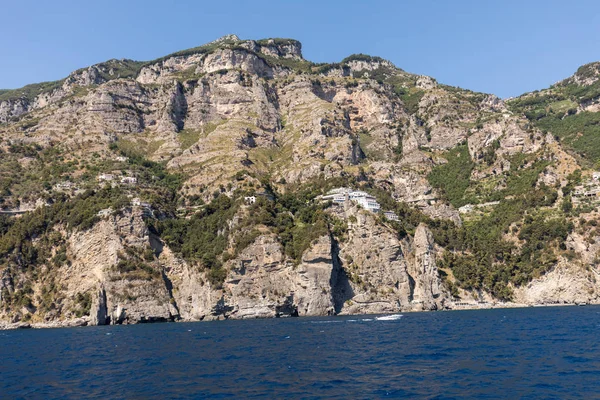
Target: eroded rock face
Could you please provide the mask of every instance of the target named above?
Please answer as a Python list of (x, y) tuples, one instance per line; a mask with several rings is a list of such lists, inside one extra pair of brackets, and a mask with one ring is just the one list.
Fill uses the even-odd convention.
[(92, 301), (90, 313), (90, 325), (106, 325), (110, 322), (110, 318), (108, 314), (107, 307), (106, 292), (104, 288), (100, 288), (97, 293), (93, 293), (92, 296), (94, 296)]
[(29, 108), (30, 108), (29, 103), (26, 99), (19, 99), (12, 101), (4, 101), (0, 102), (0, 122), (5, 123), (12, 117), (16, 117), (28, 112)]
[[(413, 237), (398, 238), (394, 230), (377, 221), (375, 215), (352, 206), (334, 208), (329, 211), (348, 224), (347, 236), (340, 241), (328, 235), (316, 239), (304, 253), (298, 266), (286, 258), (275, 234), (263, 233), (225, 265), (227, 275), (221, 287), (210, 285), (206, 272), (176, 256), (160, 239), (149, 234), (139, 210), (133, 209), (121, 215), (106, 217), (89, 231), (74, 233), (69, 239), (68, 253), (76, 261), (60, 268), (57, 276), (62, 286), (56, 297), (60, 307), (48, 316), (46, 324), (60, 326), (120, 324), (180, 320), (195, 320), (265, 318), (292, 316), (316, 316), (341, 314), (387, 313), (452, 308), (452, 301), (437, 271), (438, 252), (431, 233), (425, 225), (418, 226)], [(524, 304), (570, 303), (575, 302), (590, 303), (599, 302), (596, 269), (561, 263), (550, 272), (520, 288), (515, 288), (515, 301)], [(123, 253), (152, 247), (160, 256), (149, 264), (156, 273), (138, 275), (120, 271), (118, 265)], [(90, 317), (76, 318), (70, 310), (76, 309), (75, 299), (82, 293), (91, 293)], [(0, 288), (10, 292), (14, 284), (14, 277), (4, 269)], [(573, 248), (577, 252), (592, 253), (595, 248)], [(494, 301), (482, 292), (476, 298)], [(475, 301), (465, 292), (465, 301)], [(580, 242), (574, 237), (573, 244)]]
[(409, 264), (409, 271), (414, 282), (414, 286), (412, 290), (412, 298), (414, 303), (418, 303), (422, 305), (423, 309), (434, 310), (439, 308), (438, 304), (442, 291), (440, 287), (441, 283), (436, 264), (436, 257), (434, 249), (434, 243), (432, 234), (425, 225), (420, 224), (415, 233), (413, 246), (414, 256), (413, 263)]
[[(72, 293), (89, 290), (93, 295), (89, 323), (94, 325), (132, 323), (178, 319), (189, 320), (205, 320), (225, 318), (242, 319), (287, 316), (316, 316), (337, 314), (394, 312), (404, 310), (434, 309), (443, 295), (435, 267), (435, 254), (430, 232), (423, 226), (419, 227), (414, 239), (398, 240), (392, 230), (377, 223), (371, 214), (351, 207), (340, 214), (344, 219), (353, 216), (347, 241), (339, 243), (327, 235), (315, 240), (302, 256), (301, 262), (297, 265), (287, 259), (275, 235), (264, 233), (225, 266), (228, 272), (222, 287), (212, 287), (204, 272), (178, 258), (157, 238), (149, 235), (138, 215), (134, 213), (101, 221), (84, 238), (78, 234), (74, 237), (72, 250), (77, 256), (72, 268), (79, 271), (77, 280), (65, 279), (67, 291)], [(140, 280), (121, 273), (115, 268), (121, 251), (127, 248), (148, 246), (161, 250), (157, 268), (161, 270), (161, 278)]]
[(341, 313), (371, 313), (394, 312), (410, 308), (410, 298), (411, 290), (410, 277), (407, 270), (408, 266), (401, 244), (392, 233), (382, 227), (376, 225), (371, 217), (365, 213), (350, 208), (346, 215), (356, 217), (356, 223), (352, 223), (347, 243), (341, 244), (339, 257), (348, 277), (350, 290), (347, 290), (346, 297)]
[(425, 226), (419, 226), (414, 239), (410, 238), (399, 240), (391, 229), (376, 223), (374, 217), (367, 212), (350, 207), (339, 216), (351, 219), (355, 218), (356, 222), (350, 222), (347, 242), (340, 243), (339, 259), (343, 267), (347, 287), (340, 285), (345, 291), (343, 296), (344, 306), (340, 313), (373, 313), (394, 312), (406, 310), (437, 309), (445, 296), (443, 292), (435, 263), (435, 253), (431, 234)]
[(542, 277), (535, 279), (525, 286), (515, 289), (514, 301), (518, 303), (529, 304), (566, 304), (581, 303), (586, 304), (600, 302), (600, 295), (598, 289), (598, 281), (600, 274), (597, 268), (588, 266), (570, 265), (565, 262), (561, 262)]
[(71, 266), (65, 265), (59, 272), (62, 283), (66, 288), (64, 294), (66, 298), (75, 297), (76, 293), (90, 292), (92, 296), (91, 317), (90, 323), (96, 325), (123, 323), (136, 323), (149, 321), (172, 320), (178, 318), (178, 312), (171, 306), (170, 295), (162, 278), (158, 264), (152, 266), (156, 271), (150, 276), (122, 273), (117, 266), (126, 249), (146, 249), (149, 243), (148, 231), (142, 219), (141, 210), (134, 209), (120, 216), (111, 216), (95, 225), (90, 231), (76, 233), (71, 237), (69, 251), (75, 259)]
[[(332, 288), (335, 284), (337, 271), (332, 260), (331, 241), (328, 235), (320, 238), (305, 253), (300, 264), (296, 266), (285, 259), (281, 246), (273, 235), (261, 235), (237, 257), (228, 263), (228, 274), (221, 289), (213, 288), (202, 280), (201, 275), (195, 275), (185, 265), (177, 271), (171, 270), (169, 274), (174, 286), (181, 285), (177, 292), (182, 294), (176, 297), (184, 319), (204, 319), (227, 318), (241, 319), (289, 316), (305, 316), (332, 315), (334, 311)], [(190, 282), (195, 282), (195, 288), (191, 287)]]

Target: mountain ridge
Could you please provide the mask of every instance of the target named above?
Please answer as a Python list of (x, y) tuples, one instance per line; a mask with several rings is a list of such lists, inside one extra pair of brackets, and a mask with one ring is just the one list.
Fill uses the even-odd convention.
[[(14, 100), (20, 97), (15, 93), (20, 91), (28, 92), (27, 88), (32, 86), (37, 87), (53, 86), (55, 84), (63, 81), (72, 75), (83, 70), (104, 65), (113, 62), (130, 62), (139, 65), (139, 69), (143, 66), (158, 62), (164, 59), (178, 55), (191, 54), (209, 46), (214, 45), (233, 43), (256, 42), (265, 42), (270, 40), (277, 41), (283, 41), (289, 43), (294, 43), (301, 46), (301, 43), (297, 39), (283, 38), (269, 38), (257, 40), (247, 39), (242, 40), (236, 34), (228, 34), (205, 44), (187, 49), (180, 50), (152, 60), (144, 61), (139, 61), (126, 58), (116, 59), (112, 59), (94, 64), (75, 70), (65, 78), (60, 79), (53, 81), (46, 81), (28, 84), (22, 87), (13, 89), (0, 89), (0, 101)], [(353, 56), (363, 56), (384, 61), (401, 70), (390, 61), (381, 57), (368, 55), (360, 53), (356, 53), (344, 58), (339, 62), (327, 62), (317, 63), (308, 61), (313, 65), (331, 65), (342, 64)], [(548, 86), (548, 88), (572, 79), (586, 68), (597, 66), (600, 62), (596, 61), (579, 66), (575, 72), (569, 77)], [(506, 98), (503, 100), (508, 100), (528, 94), (533, 92), (523, 92), (521, 95)], [(534, 92), (544, 89), (538, 89), (533, 91)], [(410, 73), (416, 76), (420, 74)], [(448, 85), (459, 88), (461, 87), (450, 85)], [(138, 69), (135, 73), (140, 73)]]

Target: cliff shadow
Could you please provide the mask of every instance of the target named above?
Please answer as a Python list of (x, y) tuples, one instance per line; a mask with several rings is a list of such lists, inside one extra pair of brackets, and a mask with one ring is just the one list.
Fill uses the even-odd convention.
[(340, 313), (346, 301), (352, 299), (355, 295), (355, 294), (350, 284), (350, 281), (348, 276), (339, 257), (339, 246), (336, 240), (332, 236), (332, 249), (331, 249), (333, 265), (333, 269), (330, 282), (334, 308), (336, 314)]

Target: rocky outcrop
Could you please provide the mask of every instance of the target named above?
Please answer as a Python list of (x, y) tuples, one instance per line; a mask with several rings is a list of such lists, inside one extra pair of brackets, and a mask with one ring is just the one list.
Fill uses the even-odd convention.
[[(77, 268), (96, 268), (97, 283), (88, 290), (93, 294), (89, 323), (93, 325), (131, 323), (180, 319), (187, 320), (205, 320), (225, 318), (240, 319), (291, 316), (312, 316), (357, 313), (393, 312), (404, 310), (435, 309), (444, 295), (439, 283), (431, 234), (423, 225), (419, 227), (414, 239), (398, 240), (390, 229), (377, 223), (371, 215), (354, 207), (341, 211), (340, 216), (350, 222), (348, 240), (340, 243), (327, 234), (315, 240), (303, 255), (299, 264), (295, 265), (287, 259), (275, 235), (271, 234), (260, 235), (234, 259), (227, 263), (227, 276), (221, 288), (210, 284), (204, 272), (178, 258), (156, 238), (149, 236), (141, 226), (136, 227), (136, 215), (132, 225), (119, 218), (102, 222), (91, 236), (110, 236), (110, 231), (116, 232), (131, 231), (122, 240), (94, 250), (91, 244), (80, 244)], [(137, 280), (123, 276), (105, 263), (101, 265), (91, 255), (107, 259), (105, 250), (118, 252), (121, 246), (142, 246), (147, 241), (161, 252), (158, 262), (164, 272), (163, 279)], [(78, 279), (78, 284), (94, 285), (90, 281)], [(92, 254), (82, 254), (83, 248)], [(71, 286), (71, 280), (66, 280), (67, 287)]]
[(340, 244), (339, 258), (344, 269), (347, 282), (341, 313), (371, 313), (394, 312), (406, 310), (435, 309), (442, 304), (443, 293), (440, 287), (440, 281), (435, 264), (435, 258), (431, 234), (424, 225), (419, 227), (413, 239), (399, 240), (392, 230), (377, 223), (370, 214), (352, 207), (345, 210), (340, 216), (357, 221), (348, 223), (350, 229), (347, 242)]
[(15, 100), (9, 100), (0, 102), (0, 123), (5, 123), (9, 121), (13, 117), (17, 117), (29, 111), (30, 107), (28, 99), (17, 99)]
[(523, 287), (515, 288), (514, 293), (514, 302), (519, 303), (532, 305), (539, 304), (592, 304), (600, 302), (600, 294), (598, 288), (598, 282), (600, 279), (600, 273), (595, 267), (570, 264), (562, 260), (552, 270), (541, 277), (535, 279)]
[(182, 312), (182, 317), (187, 320), (200, 320), (224, 318), (241, 319), (292, 316), (334, 315), (334, 306), (332, 291), (336, 284), (337, 269), (332, 260), (331, 240), (328, 235), (320, 238), (304, 253), (301, 263), (297, 266), (286, 260), (280, 245), (273, 235), (261, 235), (236, 258), (229, 262), (228, 273), (222, 288), (212, 288), (201, 274), (194, 273), (189, 266), (182, 264), (168, 272), (169, 277), (177, 291), (175, 298)]
[(110, 317), (108, 314), (107, 307), (106, 292), (104, 288), (100, 288), (96, 294), (93, 294), (93, 298), (90, 311), (90, 325), (106, 325), (110, 323)]
[(411, 295), (413, 303), (420, 304), (423, 309), (430, 310), (441, 308), (440, 296), (442, 295), (442, 291), (440, 287), (441, 283), (437, 269), (433, 238), (432, 234), (425, 225), (421, 224), (417, 227), (415, 234), (413, 246), (414, 256), (414, 261), (409, 266), (408, 272), (411, 276), (413, 282)]

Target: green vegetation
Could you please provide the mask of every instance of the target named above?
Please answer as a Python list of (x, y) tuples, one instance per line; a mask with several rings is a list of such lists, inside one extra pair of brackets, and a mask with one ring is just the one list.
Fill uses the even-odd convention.
[[(65, 226), (69, 230), (85, 230), (91, 228), (100, 218), (96, 215), (100, 210), (110, 208), (117, 210), (129, 204), (129, 200), (120, 189), (107, 187), (96, 191), (90, 190), (74, 198), (70, 199), (63, 195), (56, 196), (53, 204), (46, 207), (41, 207), (17, 219), (13, 219), (9, 227), (4, 227), (5, 232), (0, 238), (0, 263), (8, 261), (24, 268), (30, 268), (45, 262), (50, 259), (50, 252), (52, 248), (60, 243), (60, 235), (52, 234), (54, 226), (58, 224)], [(34, 243), (35, 238), (41, 238), (40, 242)]]
[(117, 152), (121, 155), (127, 157), (128, 166), (138, 179), (138, 183), (158, 188), (167, 189), (169, 193), (162, 192), (170, 200), (172, 200), (181, 186), (183, 181), (183, 176), (179, 174), (168, 173), (165, 163), (160, 163), (148, 160), (144, 156), (144, 152), (130, 142), (125, 140), (119, 140), (110, 144), (110, 149)]
[[(486, 289), (501, 299), (509, 300), (512, 296), (509, 284), (522, 285), (545, 272), (556, 262), (558, 253), (572, 227), (565, 218), (571, 210), (566, 207), (561, 211), (547, 211), (558, 201), (557, 189), (538, 183), (538, 176), (550, 163), (538, 154), (517, 154), (510, 159), (511, 170), (499, 176), (493, 176), (482, 181), (471, 182), (470, 176), (475, 165), (468, 154), (468, 147), (464, 144), (444, 153), (447, 163), (434, 167), (428, 178), (432, 186), (437, 188), (448, 201), (456, 207), (471, 203), (475, 204), (486, 201), (499, 201), (491, 210), (465, 220), (462, 227), (443, 221), (425, 221), (432, 229), (436, 242), (447, 250), (440, 267), (451, 269), (459, 287), (470, 289)], [(491, 156), (497, 145), (492, 144), (483, 154), (484, 161)], [(510, 233), (517, 234), (522, 243), (517, 244), (506, 237)], [(504, 189), (496, 189), (497, 182), (505, 180)]]
[[(556, 202), (557, 195), (554, 189), (542, 185), (538, 188), (533, 187), (511, 199), (502, 199), (491, 212), (478, 219), (466, 221), (462, 227), (438, 225), (436, 221), (432, 226), (436, 242), (450, 250), (456, 251), (445, 256), (442, 266), (452, 269), (462, 288), (485, 288), (501, 299), (510, 299), (510, 291), (507, 286), (509, 282), (519, 286), (544, 272), (555, 262), (557, 249), (563, 244), (572, 227), (562, 215), (553, 216), (542, 210)], [(518, 231), (521, 226), (519, 238), (525, 242), (520, 248), (503, 237), (511, 231), (511, 226)]]
[[(99, 73), (102, 79), (107, 81), (118, 78), (135, 78), (144, 64), (145, 63), (126, 59), (127, 60), (111, 60), (96, 65)], [(66, 79), (61, 80), (31, 84), (18, 89), (7, 90), (7, 89), (0, 90), (0, 102), (5, 101), (15, 100), (23, 98), (31, 102), (39, 95), (43, 93), (49, 93), (61, 87)], [(88, 68), (83, 68), (75, 71), (75, 74), (82, 72)], [(109, 74), (109, 70), (112, 70), (113, 74)]]
[(323, 212), (323, 204), (313, 201), (316, 196), (322, 193), (322, 186), (302, 188), (296, 191), (280, 195), (276, 193), (267, 185), (267, 192), (272, 199), (260, 195), (256, 203), (250, 206), (246, 216), (233, 228), (229, 228), (229, 222), (239, 210), (242, 193), (238, 193), (233, 199), (221, 194), (189, 219), (179, 218), (171, 218), (159, 221), (149, 221), (152, 230), (157, 234), (174, 250), (188, 260), (199, 262), (202, 268), (209, 271), (209, 278), (212, 284), (218, 287), (223, 283), (226, 273), (223, 268), (223, 263), (232, 256), (228, 248), (229, 237), (233, 236), (235, 245), (233, 251), (236, 255), (255, 240), (261, 231), (256, 228), (261, 226), (277, 235), (287, 256), (299, 263), (302, 255), (313, 240), (328, 233), (332, 219)]
[[(557, 197), (556, 190), (542, 185), (538, 188), (531, 187), (510, 199), (503, 199), (491, 211), (480, 218), (466, 221), (463, 226), (459, 226), (450, 221), (433, 219), (406, 204), (397, 202), (384, 190), (366, 185), (360, 188), (376, 196), (383, 209), (395, 211), (401, 220), (386, 222), (396, 229), (400, 238), (408, 234), (414, 235), (416, 227), (423, 222), (433, 231), (434, 241), (447, 250), (438, 267), (450, 269), (456, 279), (456, 286), (468, 289), (486, 289), (502, 300), (510, 300), (512, 295), (509, 284), (522, 285), (546, 272), (556, 262), (558, 253), (563, 249), (567, 234), (574, 228), (563, 215), (548, 212), (548, 206), (555, 204)], [(518, 237), (523, 243), (518, 246), (504, 237), (507, 233), (514, 232), (515, 228), (519, 232)], [(452, 282), (453, 291), (457, 294), (456, 288)]]
[(79, 318), (85, 315), (89, 315), (90, 313), (92, 301), (91, 295), (88, 291), (87, 293), (79, 293), (75, 296), (75, 300), (78, 306), (75, 311), (75, 315)]
[(198, 141), (202, 135), (202, 132), (198, 130), (184, 129), (179, 132), (177, 136), (181, 146), (181, 149), (184, 150), (189, 148), (193, 145), (198, 142)]
[[(167, 219), (160, 221), (151, 221), (151, 228), (175, 251), (181, 254), (184, 258), (201, 262), (203, 268), (213, 270), (213, 276), (220, 276), (219, 271), (222, 267), (222, 263), (220, 257), (227, 247), (227, 240), (229, 233), (228, 222), (235, 214), (239, 205), (224, 195), (220, 195), (199, 212), (189, 219)], [(219, 284), (216, 280), (213, 284)]]
[[(76, 161), (66, 161), (59, 148), (55, 147), (42, 148), (28, 145), (12, 145), (8, 154), (4, 154), (0, 166), (0, 189), (5, 197), (17, 196), (25, 198), (30, 192), (23, 191), (25, 186), (31, 192), (31, 200), (44, 197), (50, 205), (39, 208), (16, 219), (3, 216), (0, 220), (0, 263), (15, 264), (27, 269), (49, 261), (57, 267), (67, 261), (63, 250), (60, 250), (51, 258), (52, 249), (61, 244), (61, 238), (55, 234), (54, 227), (58, 225), (70, 231), (90, 229), (99, 219), (97, 215), (100, 210), (112, 208), (116, 213), (130, 205), (127, 189), (107, 186), (99, 189), (94, 182), (91, 188), (76, 196), (70, 198), (67, 194), (51, 192), (51, 184), (61, 179), (69, 178), (78, 165)], [(182, 176), (168, 173), (164, 165), (146, 160), (140, 155), (123, 151), (128, 158), (127, 167), (138, 179), (137, 194), (152, 203), (154, 207), (162, 212), (171, 213), (175, 212), (178, 191), (181, 187)], [(85, 167), (88, 171), (81, 176), (81, 187), (95, 180), (96, 175), (113, 162), (99, 161), (97, 164)], [(24, 155), (32, 160), (29, 168), (25, 169), (16, 160)], [(113, 149), (118, 150), (118, 144), (114, 144)]]
[(421, 100), (425, 93), (424, 91), (419, 89), (413, 88), (409, 89), (401, 88), (395, 88), (396, 93), (403, 102), (408, 112), (412, 114), (417, 112), (420, 100)]
[[(106, 62), (96, 65), (99, 71), (100, 76), (105, 80), (108, 81), (119, 78), (136, 78), (144, 63), (139, 61), (136, 61), (128, 59), (122, 60), (110, 60)], [(112, 70), (112, 74), (108, 73)]]
[(119, 262), (113, 267), (115, 271), (119, 272), (121, 278), (132, 281), (133, 280), (142, 280), (149, 281), (158, 280), (162, 277), (160, 271), (147, 263), (147, 257), (144, 257), (137, 248), (127, 247), (124, 253), (118, 253)]
[[(64, 180), (71, 180), (73, 172), (78, 168), (78, 162), (74, 160), (67, 161), (62, 151), (57, 147), (42, 148), (40, 145), (12, 144), (6, 153), (0, 155), (0, 206), (9, 207), (19, 206), (13, 201), (11, 205), (10, 198), (18, 198), (24, 201), (36, 200), (43, 193), (57, 183)], [(24, 157), (28, 159), (28, 163), (24, 165), (19, 161)]]
[(383, 210), (389, 210), (395, 212), (399, 216), (399, 221), (389, 221), (389, 224), (395, 228), (401, 238), (405, 237), (407, 234), (414, 235), (416, 228), (421, 223), (431, 224), (432, 220), (417, 209), (411, 207), (405, 203), (396, 201), (387, 191), (369, 184), (360, 186), (360, 189), (368, 192), (375, 197), (380, 204)]
[[(600, 161), (600, 114), (593, 112), (577, 112), (577, 107), (600, 98), (600, 79), (589, 85), (579, 85), (568, 79), (544, 91), (531, 93), (512, 100), (508, 104), (514, 112), (525, 115), (533, 125), (545, 132), (549, 132), (557, 137), (566, 148), (571, 150), (581, 157), (589, 165)], [(581, 77), (591, 78), (596, 76), (597, 64), (588, 64), (580, 68), (576, 73)]]
[(262, 54), (263, 53), (256, 53), (257, 56), (265, 61), (268, 65), (272, 67), (277, 66), (281, 66), (298, 72), (305, 73), (311, 73), (314, 65), (311, 61), (289, 58), (275, 57)]
[(410, 114), (413, 114), (417, 112), (419, 103), (425, 93), (425, 91), (416, 87), (416, 77), (399, 74), (393, 74), (385, 79), (385, 83), (391, 85), (394, 92), (402, 101), (405, 107)]
[(264, 225), (277, 234), (287, 256), (299, 263), (304, 252), (314, 240), (329, 233), (329, 226), (332, 222), (331, 217), (323, 212), (325, 205), (313, 200), (322, 191), (312, 188), (304, 187), (281, 196), (275, 193), (274, 201), (270, 201), (264, 198), (259, 198), (249, 211), (250, 217), (244, 222), (249, 226)]
[(23, 98), (30, 102), (34, 100), (39, 94), (44, 93), (50, 92), (61, 87), (65, 80), (57, 80), (59, 81), (44, 82), (27, 85), (23, 87), (18, 89), (8, 90), (4, 90), (0, 91), (0, 102), (4, 101), (8, 101), (15, 100)]
[(379, 62), (380, 63), (385, 62), (387, 61), (382, 58), (377, 56), (372, 56), (360, 53), (356, 54), (353, 54), (343, 59), (340, 63), (342, 64), (346, 64), (353, 61), (375, 62)]
[(164, 143), (164, 140), (160, 140), (148, 141), (139, 137), (135, 140), (131, 140), (120, 138), (116, 143), (116, 145), (111, 145), (111, 149), (115, 150), (119, 150), (123, 154), (129, 154), (144, 158), (152, 156)]
[(444, 157), (449, 161), (445, 164), (439, 165), (434, 168), (429, 175), (428, 179), (431, 185), (439, 190), (444, 198), (457, 208), (469, 203), (471, 199), (466, 199), (464, 195), (470, 184), (470, 175), (475, 165), (471, 158), (466, 144), (462, 144), (447, 152)]
[(273, 44), (278, 46), (287, 45), (292, 45), (300, 47), (301, 43), (298, 41), (294, 39), (284, 38), (273, 38), (269, 39), (261, 39), (256, 41), (257, 44), (261, 46), (266, 46), (270, 44), (269, 42), (272, 41)]
[(592, 112), (583, 112), (573, 115), (568, 115), (563, 118), (555, 115), (547, 115), (539, 119), (535, 122), (536, 126), (545, 131), (550, 132), (560, 138), (561, 142), (569, 147), (582, 157), (592, 163), (600, 162), (600, 113)]

